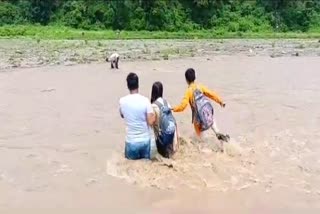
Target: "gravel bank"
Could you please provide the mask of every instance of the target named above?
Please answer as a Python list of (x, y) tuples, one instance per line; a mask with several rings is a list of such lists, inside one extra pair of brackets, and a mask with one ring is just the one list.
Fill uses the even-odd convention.
[(29, 67), (37, 67), (47, 65), (64, 65), (68, 66), (77, 64), (100, 63), (104, 62), (106, 56), (114, 52), (118, 52), (121, 56), (121, 60), (129, 61), (138, 60), (163, 60), (187, 57), (197, 57), (201, 56), (210, 58), (219, 55), (235, 55), (258, 56), (283, 57), (298, 56), (320, 56), (320, 40), (222, 40), (115, 40), (97, 41), (75, 40), (52, 40), (10, 39), (0, 39), (0, 70), (5, 70), (20, 67), (24, 68)]

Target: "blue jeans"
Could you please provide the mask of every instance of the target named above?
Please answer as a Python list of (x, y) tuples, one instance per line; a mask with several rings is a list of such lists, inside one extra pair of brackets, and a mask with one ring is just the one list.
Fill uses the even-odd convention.
[(128, 142), (125, 143), (125, 156), (126, 158), (131, 160), (146, 159), (150, 159), (150, 140), (145, 141), (132, 143)]

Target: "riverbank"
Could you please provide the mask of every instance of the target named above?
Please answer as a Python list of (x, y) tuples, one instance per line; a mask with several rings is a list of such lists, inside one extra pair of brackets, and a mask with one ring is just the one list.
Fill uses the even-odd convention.
[(259, 56), (278, 57), (320, 56), (320, 42), (316, 39), (289, 39), (285, 40), (269, 39), (230, 39), (202, 40), (105, 40), (51, 40), (29, 39), (0, 39), (0, 70), (4, 70), (19, 67), (23, 68), (50, 65), (65, 65), (69, 66), (78, 64), (105, 63), (105, 57), (114, 52), (118, 52), (121, 57), (120, 67), (123, 61), (139, 61), (152, 60), (156, 61), (190, 57), (202, 57), (210, 60), (216, 56), (227, 55)]

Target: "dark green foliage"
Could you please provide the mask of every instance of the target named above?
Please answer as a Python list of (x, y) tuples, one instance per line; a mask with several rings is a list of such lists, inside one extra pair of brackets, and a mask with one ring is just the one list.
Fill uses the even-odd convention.
[(21, 15), (19, 8), (15, 5), (5, 2), (0, 2), (0, 24), (15, 24), (22, 21), (20, 19)]
[(239, 35), (248, 32), (272, 32), (273, 30), (286, 32), (289, 31), (299, 31), (304, 32), (316, 29), (320, 29), (320, 0), (0, 0), (0, 25), (25, 24), (57, 25), (88, 30), (99, 30), (104, 29), (138, 31), (142, 30), (155, 31), (187, 32), (194, 30), (214, 30), (216, 34), (223, 34), (226, 32), (233, 32)]

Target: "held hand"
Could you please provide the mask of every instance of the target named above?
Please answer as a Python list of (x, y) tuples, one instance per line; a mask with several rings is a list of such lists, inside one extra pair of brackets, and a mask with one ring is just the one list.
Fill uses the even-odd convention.
[(225, 108), (226, 104), (224, 103), (222, 103), (220, 104), (222, 108)]

